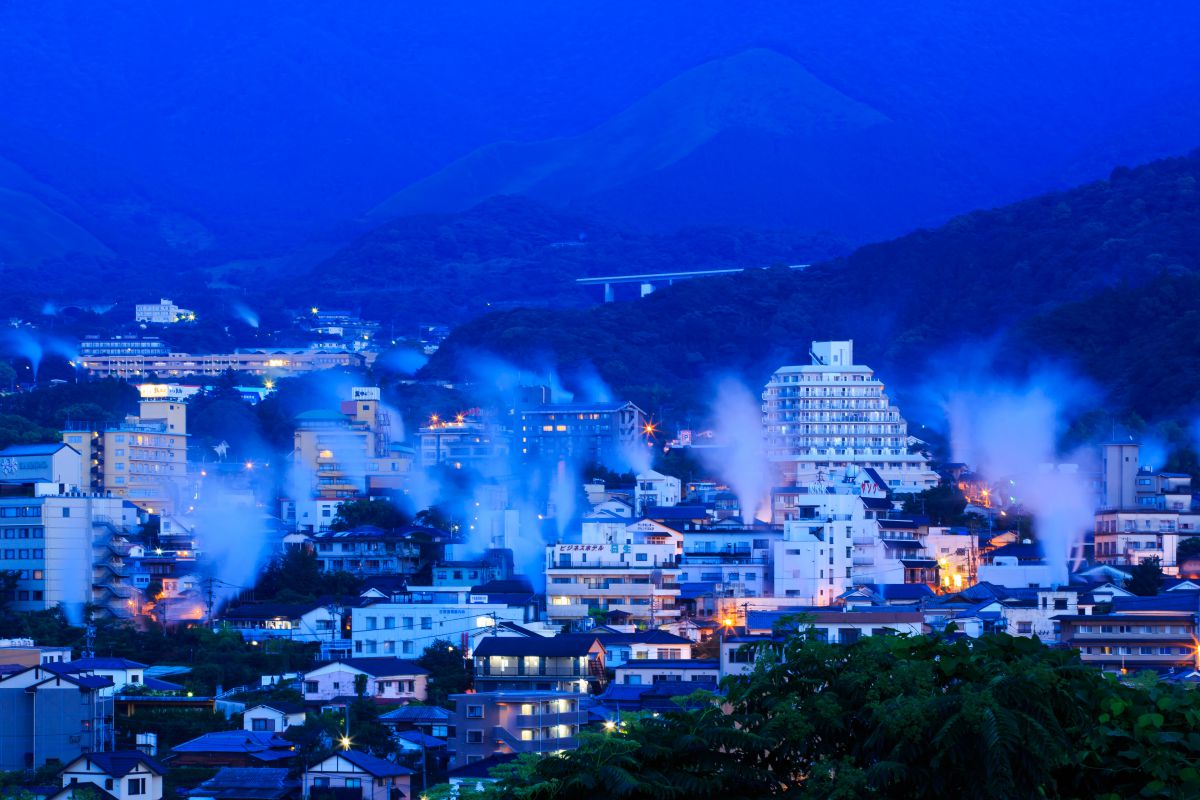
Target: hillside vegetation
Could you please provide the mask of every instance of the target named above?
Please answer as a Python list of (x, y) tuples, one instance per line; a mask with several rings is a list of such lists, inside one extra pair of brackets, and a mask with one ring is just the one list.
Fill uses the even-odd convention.
[(618, 393), (654, 407), (665, 404), (678, 408), (705, 396), (714, 376), (728, 370), (760, 383), (781, 362), (805, 362), (810, 339), (853, 338), (860, 361), (875, 366), (892, 385), (914, 387), (934, 364), (965, 344), (994, 343), (1003, 368), (1015, 370), (1047, 360), (1066, 361), (1097, 381), (1117, 407), (1150, 416), (1189, 411), (1195, 392), (1183, 391), (1200, 371), (1195, 308), (1200, 300), (1200, 154), (1114, 170), (1109, 179), (992, 210), (970, 213), (941, 226), (861, 249), (803, 271), (767, 270), (677, 284), (638, 301), (593, 308), (586, 313), (520, 309), (487, 316), (459, 328), (426, 368), (429, 376), (463, 376), (473, 354), (484, 350), (524, 363), (591, 364)]

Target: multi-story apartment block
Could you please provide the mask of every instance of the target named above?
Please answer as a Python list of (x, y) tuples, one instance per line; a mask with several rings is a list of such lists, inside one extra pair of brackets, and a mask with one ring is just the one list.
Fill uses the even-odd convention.
[(573, 634), (550, 637), (537, 635), (527, 636), (488, 636), (477, 644), (473, 653), (475, 686), (478, 691), (538, 690), (585, 693), (590, 689), (605, 682), (605, 649), (599, 636)]
[(1167, 574), (1177, 574), (1177, 547), (1180, 539), (1200, 534), (1200, 510), (1193, 508), (1190, 475), (1159, 472), (1139, 468), (1139, 445), (1131, 443), (1105, 444), (1102, 453), (1102, 505), (1095, 514), (1094, 539), (1094, 557), (1098, 562), (1118, 566), (1131, 566), (1150, 559), (1158, 559)]
[(505, 464), (509, 457), (512, 435), (493, 421), (485, 418), (480, 410), (473, 409), (446, 419), (437, 414), (431, 416), (427, 424), (418, 430), (420, 465), (426, 468), (442, 465), (452, 466), (457, 469), (484, 468)]
[(923, 454), (910, 452), (907, 424), (870, 368), (853, 362), (853, 341), (812, 342), (812, 365), (782, 367), (775, 372), (763, 392), (763, 420), (767, 456), (780, 470), (785, 483), (798, 484), (815, 482), (847, 467), (874, 468), (893, 491), (919, 492), (937, 485), (938, 477)]
[(494, 754), (522, 753), (550, 753), (576, 748), (578, 731), (587, 725), (589, 713), (581, 708), (578, 695), (552, 691), (502, 691), (451, 695), (450, 700), (454, 707), (452, 722), (456, 734), (452, 742), (451, 766), (459, 766), (474, 763)]
[(336, 515), (336, 509), (343, 500), (365, 497), (376, 491), (402, 489), (413, 461), (412, 451), (393, 440), (393, 420), (380, 401), (380, 390), (376, 387), (357, 387), (352, 390), (352, 399), (343, 402), (338, 411), (316, 410), (303, 413), (297, 417), (292, 458), (293, 479), (284, 506), (284, 519), (303, 530), (318, 531), (328, 529)]
[(678, 580), (696, 602), (696, 612), (703, 616), (715, 612), (719, 598), (742, 598), (770, 596), (773, 591), (772, 555), (775, 543), (783, 539), (783, 527), (758, 524), (748, 526), (733, 518), (714, 523), (702, 525), (687, 523), (682, 524), (683, 547)]
[(773, 543), (773, 588), (778, 597), (799, 598), (812, 605), (828, 605), (853, 586), (869, 584), (917, 583), (937, 585), (937, 562), (926, 549), (924, 535), (928, 532), (910, 520), (899, 519), (872, 469), (859, 473), (852, 467), (830, 482), (822, 481), (773, 495), (774, 517), (783, 519), (783, 539)]
[(554, 462), (564, 458), (577, 463), (623, 464), (631, 448), (646, 448), (647, 416), (639, 407), (629, 402), (608, 402), (604, 403), (559, 403), (534, 406), (520, 409), (517, 414), (516, 445), (524, 462)]
[(81, 359), (80, 367), (93, 377), (103, 378), (110, 377), (127, 378), (155, 376), (160, 378), (190, 376), (218, 377), (230, 371), (277, 378), (294, 376), (332, 368), (364, 368), (368, 362), (362, 353), (290, 348), (270, 350), (239, 350), (232, 353), (208, 354), (169, 353), (165, 355), (126, 354), (106, 356), (88, 356)]
[(139, 413), (118, 424), (100, 428), (85, 422), (68, 421), (62, 441), (80, 452), (84, 471), (84, 485), (88, 488), (126, 499), (149, 513), (167, 516), (187, 508), (188, 493), (186, 404), (173, 400), (143, 399), (139, 405)]
[(135, 321), (153, 324), (171, 324), (182, 321), (193, 321), (195, 317), (195, 311), (180, 307), (168, 299), (162, 299), (157, 303), (135, 304)]
[(1197, 616), (1200, 609), (1200, 600), (1196, 591), (1166, 592), (1156, 597), (1113, 597), (1111, 613), (1076, 615), (1065, 613), (1055, 618), (1060, 627), (1060, 640), (1064, 645), (1077, 648), (1084, 663), (1096, 666), (1107, 671), (1132, 673), (1147, 669), (1165, 672), (1198, 668), (1199, 658), (1197, 644)]
[(125, 356), (166, 356), (169, 351), (165, 342), (156, 337), (119, 336), (104, 338), (95, 336), (88, 336), (79, 343), (79, 354), (83, 359), (108, 356), (118, 357)]
[(85, 673), (69, 674), (54, 665), (37, 665), (0, 678), (0, 716), (4, 721), (5, 736), (0, 736), (0, 770), (17, 770), (38, 768), (51, 761), (69, 763), (84, 754), (103, 752), (112, 735), (113, 717), (112, 699), (103, 692), (112, 685), (110, 679)]
[(447, 640), (467, 651), (474, 635), (504, 622), (522, 624), (535, 618), (536, 610), (531, 603), (470, 589), (437, 588), (430, 591), (419, 591), (403, 595), (405, 602), (371, 602), (353, 611), (352, 641), (355, 655), (420, 657), (427, 647), (440, 640)]
[(632, 523), (625, 517), (608, 514), (584, 519), (579, 542), (549, 545), (546, 556), (547, 616), (550, 621), (567, 624), (587, 618), (594, 612), (620, 612), (633, 621), (654, 624), (677, 618), (680, 613), (675, 600), (681, 595), (678, 581), (682, 539), (680, 532), (655, 521), (644, 519)]
[(0, 465), (8, 465), (8, 479), (0, 499), (0, 568), (15, 573), (17, 577), (8, 600), (13, 610), (34, 611), (62, 606), (72, 621), (81, 622), (85, 606), (93, 605), (100, 614), (126, 618), (133, 613), (133, 589), (127, 584), (124, 560), (130, 549), (126, 533), (137, 523), (136, 509), (119, 498), (87, 491), (64, 481), (79, 470), (69, 464), (79, 458), (70, 447), (54, 444), (43, 446), (20, 446), (0, 452)]
[(432, 528), (418, 526), (393, 530), (365, 526), (345, 531), (322, 530), (312, 535), (311, 542), (316, 554), (319, 567), (326, 572), (347, 572), (359, 576), (391, 575), (410, 576), (441, 560), (452, 537), (449, 533)]

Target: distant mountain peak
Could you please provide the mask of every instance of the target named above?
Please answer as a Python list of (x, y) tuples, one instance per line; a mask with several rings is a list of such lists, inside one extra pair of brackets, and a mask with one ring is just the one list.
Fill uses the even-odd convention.
[(378, 219), (429, 211), (455, 211), (470, 208), (492, 194), (527, 194), (558, 205), (616, 187), (676, 163), (728, 130), (750, 130), (774, 136), (800, 138), (865, 129), (888, 121), (886, 116), (820, 81), (795, 60), (770, 49), (752, 48), (728, 57), (708, 61), (678, 75), (601, 124), (581, 134), (529, 143), (503, 142), (482, 147), (424, 179), (415, 182), (375, 208), (369, 216)]

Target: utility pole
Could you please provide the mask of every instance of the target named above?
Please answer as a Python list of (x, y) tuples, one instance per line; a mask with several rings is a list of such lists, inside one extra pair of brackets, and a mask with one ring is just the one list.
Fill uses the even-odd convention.
[(206, 613), (207, 627), (211, 628), (213, 622), (212, 615), (212, 611), (214, 603), (214, 578), (210, 576), (206, 580), (207, 585), (206, 600)]

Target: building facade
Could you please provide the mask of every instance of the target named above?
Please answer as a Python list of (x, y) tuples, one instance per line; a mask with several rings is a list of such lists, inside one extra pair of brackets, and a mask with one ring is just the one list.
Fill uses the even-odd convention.
[(452, 743), (451, 766), (460, 766), (477, 762), (496, 754), (519, 753), (551, 753), (576, 748), (579, 731), (587, 725), (588, 713), (580, 707), (580, 696), (564, 692), (546, 691), (485, 691), (472, 694), (451, 695), (450, 700), (454, 707), (451, 723), (456, 733)]
[(853, 362), (853, 341), (812, 342), (811, 365), (782, 367), (775, 372), (763, 392), (763, 423), (767, 458), (777, 466), (785, 484), (811, 483), (848, 467), (875, 469), (894, 492), (919, 492), (937, 485), (938, 477), (923, 454), (910, 451), (907, 424), (870, 368)]
[(520, 409), (517, 416), (516, 442), (522, 461), (550, 463), (563, 459), (576, 463), (598, 463), (613, 465), (627, 463), (630, 449), (646, 449), (647, 416), (641, 409), (629, 402), (563, 403), (539, 405)]

